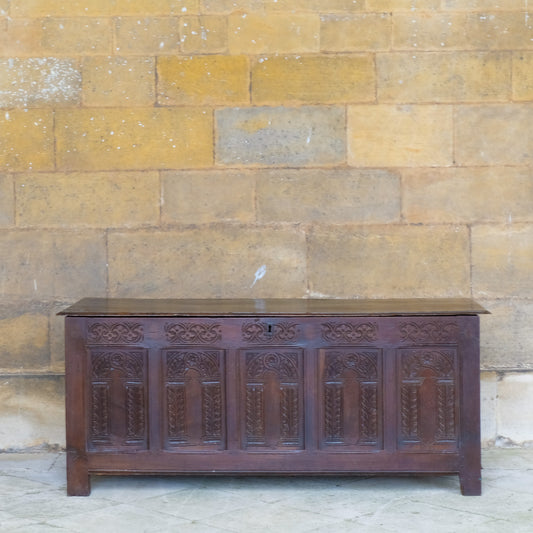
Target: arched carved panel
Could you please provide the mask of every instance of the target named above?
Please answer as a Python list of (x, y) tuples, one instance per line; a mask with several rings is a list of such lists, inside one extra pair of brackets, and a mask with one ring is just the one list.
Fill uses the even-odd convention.
[(417, 449), (431, 449), (436, 446), (453, 447), (457, 445), (459, 416), (457, 390), (457, 354), (455, 348), (444, 349), (440, 347), (424, 347), (426, 348), (399, 349), (399, 381), (400, 429), (399, 442), (402, 447)]
[(210, 349), (179, 349), (169, 348), (162, 351), (165, 398), (165, 432), (164, 439), (167, 447), (175, 449), (183, 448), (189, 450), (193, 447), (224, 447), (225, 439), (224, 371), (225, 355), (224, 350)]
[(381, 427), (382, 353), (380, 349), (366, 348), (344, 347), (324, 349), (320, 351), (321, 365), (321, 377), (322, 403), (321, 407), (322, 419), (321, 441), (323, 446), (336, 445), (346, 447), (369, 446), (380, 447), (382, 442)]
[(298, 348), (276, 348), (260, 348), (241, 351), (241, 372), (243, 388), (244, 419), (243, 438), (243, 447), (288, 448), (302, 448), (304, 444), (303, 377), (303, 351)]
[(117, 449), (134, 447), (140, 449), (148, 448), (147, 391), (147, 351), (139, 348), (121, 347), (113, 347), (113, 349), (93, 348), (89, 351), (90, 380), (89, 387), (89, 414), (90, 418), (89, 447)]

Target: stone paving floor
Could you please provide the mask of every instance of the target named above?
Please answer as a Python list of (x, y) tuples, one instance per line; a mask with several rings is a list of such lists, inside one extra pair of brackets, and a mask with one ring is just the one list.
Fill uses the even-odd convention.
[(91, 497), (66, 497), (65, 454), (0, 454), (0, 533), (69, 532), (135, 533), (140, 532), (218, 533), (263, 532), (295, 533), (312, 532), (338, 533), (413, 532), (496, 532), (533, 533), (533, 449), (492, 449), (483, 452), (483, 494), (480, 498), (460, 496), (458, 479), (454, 476), (413, 478), (359, 478), (355, 477), (297, 478), (253, 477), (249, 478), (165, 477), (93, 477)]

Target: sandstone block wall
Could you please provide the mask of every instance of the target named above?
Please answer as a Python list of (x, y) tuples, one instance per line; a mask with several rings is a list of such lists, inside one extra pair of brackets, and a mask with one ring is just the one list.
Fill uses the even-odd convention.
[[(62, 446), (63, 326), (55, 312), (83, 296), (172, 297), (475, 297), (493, 313), (482, 318), (483, 442), (533, 442), (533, 421), (528, 406), (533, 400), (533, 134), (533, 16), (526, 0), (86, 0), (0, 0), (0, 450)], [(255, 272), (264, 264), (267, 274), (254, 285)]]

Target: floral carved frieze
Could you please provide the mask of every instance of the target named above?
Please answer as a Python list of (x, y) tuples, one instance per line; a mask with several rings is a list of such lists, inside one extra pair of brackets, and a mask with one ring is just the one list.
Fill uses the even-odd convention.
[(432, 343), (448, 343), (456, 341), (459, 328), (457, 324), (452, 322), (441, 322), (437, 321), (425, 322), (418, 322), (413, 321), (401, 323), (399, 327), (400, 336), (402, 342), (412, 342), (417, 344)]
[(364, 342), (373, 342), (377, 340), (378, 332), (378, 327), (376, 323), (367, 322), (363, 323), (341, 322), (328, 322), (322, 324), (322, 337), (324, 340), (336, 343), (343, 343), (356, 344)]
[(89, 343), (98, 344), (137, 344), (144, 340), (143, 325), (135, 322), (127, 322), (121, 321), (119, 322), (96, 322), (89, 325), (87, 337)]
[(221, 340), (222, 334), (220, 324), (212, 323), (178, 322), (176, 323), (169, 323), (165, 324), (165, 334), (168, 342), (174, 344), (210, 344)]

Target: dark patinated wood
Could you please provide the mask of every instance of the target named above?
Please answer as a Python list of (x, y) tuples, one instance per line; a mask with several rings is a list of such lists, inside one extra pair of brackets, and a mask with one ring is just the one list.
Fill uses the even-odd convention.
[(87, 495), (90, 491), (90, 475), (139, 473), (234, 474), (431, 474), (458, 473), (463, 494), (481, 493), (479, 425), (479, 316), (486, 311), (472, 300), (175, 300), (85, 299), (64, 310), (66, 330), (67, 488), (70, 495)]

